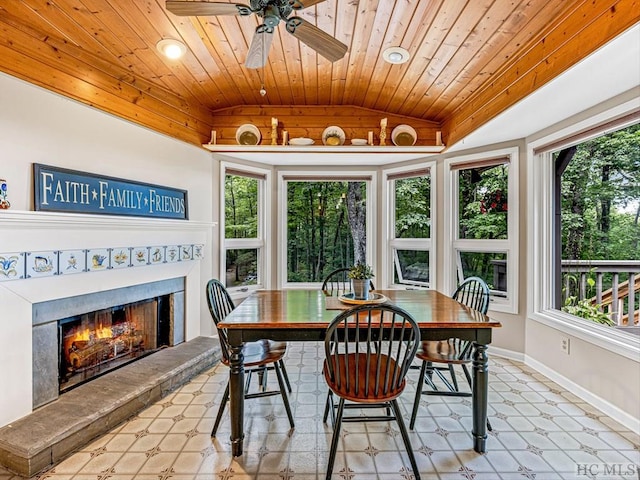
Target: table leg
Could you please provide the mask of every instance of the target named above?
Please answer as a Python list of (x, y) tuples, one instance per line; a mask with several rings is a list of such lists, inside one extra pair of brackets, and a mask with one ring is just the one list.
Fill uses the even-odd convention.
[(472, 401), (473, 426), (472, 433), (474, 441), (474, 450), (479, 453), (486, 453), (487, 427), (488, 387), (488, 366), (487, 345), (474, 342), (473, 361), (473, 378)]
[(243, 442), (244, 434), (243, 430), (244, 408), (244, 368), (243, 364), (244, 358), (242, 351), (244, 346), (240, 345), (230, 345), (230, 377), (229, 381), (230, 391), (230, 405), (229, 405), (231, 424), (231, 443), (233, 456), (240, 456), (243, 452)]

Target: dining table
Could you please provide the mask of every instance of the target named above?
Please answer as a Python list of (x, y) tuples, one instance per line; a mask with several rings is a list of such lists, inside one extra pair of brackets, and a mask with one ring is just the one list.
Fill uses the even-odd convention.
[[(353, 301), (350, 297), (327, 296), (321, 289), (289, 289), (285, 290), (257, 290), (253, 292), (217, 325), (226, 331), (230, 348), (230, 389), (231, 447), (233, 456), (242, 456), (244, 433), (244, 371), (242, 350), (244, 343), (264, 339), (288, 342), (313, 342), (324, 341), (326, 329), (331, 322), (342, 310), (353, 307), (362, 302)], [(492, 338), (492, 329), (502, 326), (499, 322), (454, 300), (450, 297), (435, 290), (410, 290), (391, 289), (374, 291), (372, 297), (377, 301), (389, 302), (409, 312), (420, 328), (421, 340), (443, 340), (451, 338), (458, 338), (472, 342), (472, 434), (474, 451), (481, 453), (486, 453), (488, 393), (488, 359), (487, 348)]]

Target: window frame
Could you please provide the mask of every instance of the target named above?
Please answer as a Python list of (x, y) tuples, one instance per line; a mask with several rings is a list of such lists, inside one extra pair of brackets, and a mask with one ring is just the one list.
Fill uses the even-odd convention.
[(535, 321), (632, 360), (638, 361), (640, 350), (640, 338), (603, 325), (583, 319), (554, 308), (556, 284), (555, 271), (554, 185), (555, 167), (551, 153), (576, 143), (575, 137), (585, 132), (589, 133), (581, 138), (580, 142), (599, 136), (607, 132), (606, 124), (614, 120), (638, 110), (637, 101), (628, 101), (578, 121), (567, 127), (527, 142), (527, 173), (531, 186), (527, 193), (528, 242), (530, 249), (527, 268), (531, 279), (527, 284), (527, 295), (529, 299), (527, 310), (527, 317)]
[[(393, 289), (435, 289), (436, 282), (437, 214), (437, 172), (435, 160), (401, 167), (387, 168), (382, 169), (382, 198), (386, 206), (382, 212), (382, 224), (384, 228), (382, 243), (383, 247), (381, 254), (382, 261), (381, 284)], [(430, 218), (431, 222), (429, 238), (397, 238), (395, 226), (395, 188), (390, 187), (396, 179), (391, 177), (429, 169), (430, 183)], [(395, 254), (399, 250), (429, 251), (429, 284), (425, 285), (418, 283), (394, 283), (394, 271)], [(410, 174), (405, 178), (411, 178)]]
[[(507, 257), (507, 293), (506, 297), (491, 295), (489, 310), (517, 314), (519, 302), (519, 223), (520, 219), (519, 210), (519, 148), (515, 146), (506, 148), (487, 151), (479, 153), (452, 157), (445, 160), (445, 170), (446, 180), (444, 184), (445, 212), (445, 238), (450, 240), (445, 242), (443, 251), (445, 260), (444, 265), (443, 280), (447, 290), (453, 293), (457, 284), (457, 261), (459, 252), (468, 252), (505, 253)], [(508, 181), (508, 198), (509, 211), (507, 223), (507, 239), (486, 240), (482, 239), (459, 239), (459, 194), (458, 171), (464, 169), (466, 164), (470, 165), (479, 162), (503, 157), (508, 159), (509, 166)]]
[[(232, 297), (244, 296), (255, 290), (270, 288), (270, 275), (272, 260), (272, 246), (270, 240), (270, 214), (272, 201), (270, 195), (272, 180), (272, 171), (265, 169), (230, 162), (220, 161), (220, 246), (219, 278), (226, 284), (226, 254), (228, 250), (241, 249), (257, 249), (257, 281), (255, 285), (227, 287)], [(225, 191), (227, 174), (242, 176), (245, 172), (247, 177), (257, 178), (258, 182), (257, 238), (226, 239), (226, 204)]]
[(372, 170), (340, 171), (333, 173), (329, 173), (316, 170), (279, 170), (277, 174), (277, 190), (278, 194), (277, 203), (278, 214), (277, 227), (279, 241), (278, 250), (277, 281), (277, 289), (298, 289), (321, 288), (323, 282), (287, 282), (287, 246), (288, 242), (287, 229), (287, 183), (290, 177), (299, 177), (296, 181), (347, 181), (351, 178), (361, 178), (366, 184), (366, 233), (367, 237), (366, 254), (366, 263), (373, 266), (374, 274), (378, 275), (378, 270), (374, 261), (374, 255), (376, 244), (375, 232), (377, 227), (374, 213), (377, 209), (376, 202), (376, 172)]

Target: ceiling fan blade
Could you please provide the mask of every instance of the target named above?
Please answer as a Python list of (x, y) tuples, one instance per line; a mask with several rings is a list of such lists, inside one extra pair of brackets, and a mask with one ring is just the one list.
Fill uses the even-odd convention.
[(321, 55), (332, 62), (339, 60), (346, 54), (348, 47), (344, 44), (319, 28), (299, 17), (292, 17), (287, 20), (286, 25), (287, 31)]
[(297, 10), (304, 9), (323, 2), (327, 0), (290, 0), (290, 4), (292, 9)]
[(274, 29), (263, 24), (257, 27), (255, 32), (246, 58), (245, 67), (255, 69), (263, 67), (266, 63), (273, 38)]
[(167, 0), (166, 5), (167, 10), (176, 15), (181, 16), (205, 16), (228, 15), (249, 15), (252, 13), (249, 7), (245, 5), (239, 4), (217, 2), (193, 1)]

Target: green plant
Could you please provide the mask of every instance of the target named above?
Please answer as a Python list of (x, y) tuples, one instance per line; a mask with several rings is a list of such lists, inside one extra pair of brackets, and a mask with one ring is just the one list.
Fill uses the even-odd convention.
[(598, 305), (594, 305), (588, 299), (577, 300), (576, 296), (569, 296), (566, 300), (562, 310), (566, 312), (597, 323), (609, 326), (614, 326), (615, 324), (608, 315), (600, 310)]
[(374, 275), (372, 267), (364, 263), (359, 262), (351, 267), (348, 273), (348, 277), (351, 279), (370, 279), (374, 277)]

